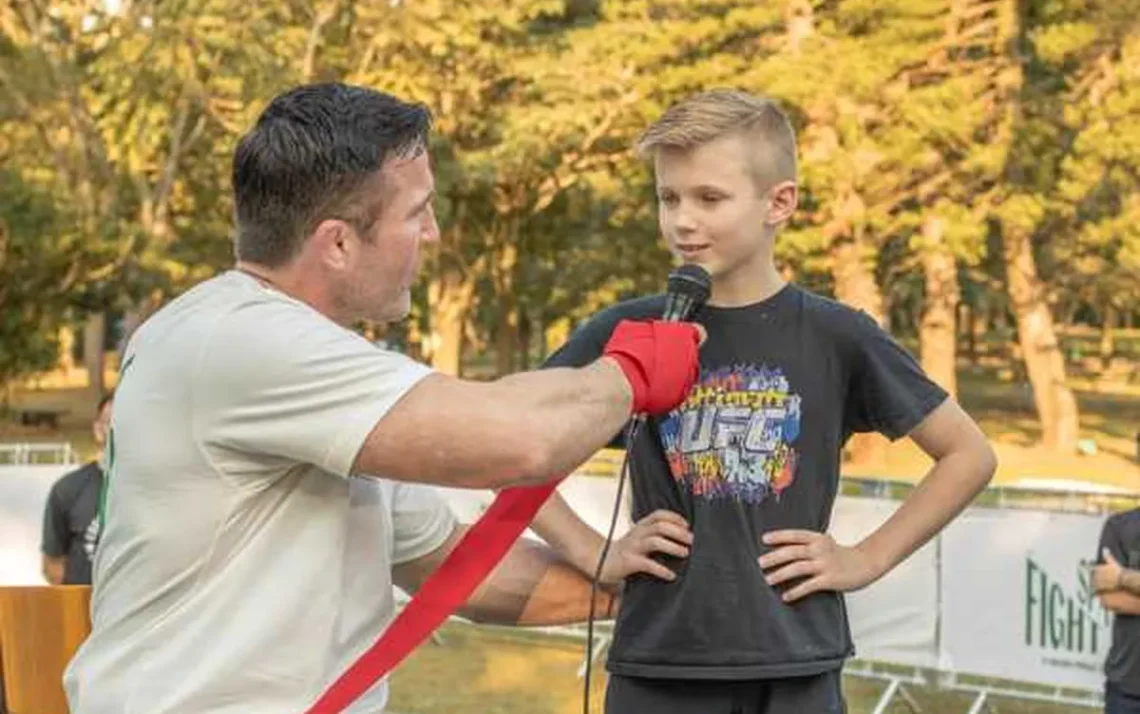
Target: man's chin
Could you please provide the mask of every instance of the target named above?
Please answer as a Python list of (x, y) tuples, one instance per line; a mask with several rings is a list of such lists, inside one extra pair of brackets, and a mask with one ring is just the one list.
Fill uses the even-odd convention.
[(373, 321), (385, 324), (398, 322), (404, 320), (409, 316), (411, 307), (410, 302), (410, 295), (405, 295), (391, 304), (386, 306), (379, 311), (371, 318)]

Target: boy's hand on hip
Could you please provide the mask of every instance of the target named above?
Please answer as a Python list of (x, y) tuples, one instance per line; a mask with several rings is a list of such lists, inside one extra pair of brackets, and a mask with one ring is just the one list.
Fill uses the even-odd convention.
[(775, 586), (795, 580), (800, 581), (783, 592), (783, 602), (793, 602), (815, 592), (830, 591), (853, 591), (868, 585), (880, 576), (871, 558), (857, 547), (839, 545), (829, 534), (794, 529), (769, 532), (763, 536), (763, 543), (773, 548), (759, 559), (759, 567), (764, 570), (768, 585)]
[(603, 586), (612, 587), (619, 585), (626, 577), (638, 573), (644, 573), (665, 581), (674, 581), (677, 574), (652, 558), (655, 553), (663, 553), (679, 558), (688, 557), (693, 541), (693, 536), (686, 520), (679, 514), (664, 509), (655, 511), (637, 522), (625, 536), (614, 542), (602, 568), (600, 582)]

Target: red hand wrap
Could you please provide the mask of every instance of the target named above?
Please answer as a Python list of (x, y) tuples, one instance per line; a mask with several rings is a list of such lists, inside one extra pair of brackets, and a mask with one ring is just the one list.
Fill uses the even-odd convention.
[(697, 379), (699, 372), (698, 356), (699, 332), (691, 323), (659, 321), (640, 322), (624, 320), (617, 325), (603, 351), (604, 355), (615, 359), (621, 367), (633, 391), (633, 413), (656, 415), (667, 413), (682, 402)]

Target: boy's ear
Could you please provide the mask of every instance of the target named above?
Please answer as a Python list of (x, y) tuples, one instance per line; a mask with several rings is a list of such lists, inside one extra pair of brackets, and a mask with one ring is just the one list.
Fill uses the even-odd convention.
[(772, 225), (777, 225), (787, 222), (795, 211), (798, 203), (798, 189), (794, 181), (784, 181), (773, 186), (769, 193), (769, 202), (767, 218), (767, 222)]

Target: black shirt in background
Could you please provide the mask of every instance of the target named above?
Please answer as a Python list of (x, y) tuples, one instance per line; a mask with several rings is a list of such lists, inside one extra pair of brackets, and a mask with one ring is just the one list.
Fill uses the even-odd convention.
[[(792, 605), (781, 602), (782, 587), (769, 587), (756, 560), (770, 549), (760, 542), (764, 532), (791, 528), (827, 532), (838, 485), (842, 446), (852, 433), (878, 431), (893, 439), (905, 435), (948, 396), (926, 377), (913, 358), (863, 313), (790, 285), (763, 302), (736, 308), (705, 307), (695, 318), (709, 333), (700, 351), (701, 379), (684, 404), (665, 418), (648, 420), (630, 448), (634, 520), (661, 508), (681, 513), (691, 524), (695, 542), (688, 559), (660, 558), (680, 576), (673, 583), (638, 574), (627, 581), (607, 667), (612, 673), (630, 676), (727, 680), (777, 678), (813, 674), (838, 668), (854, 651), (841, 593), (816, 593)], [(548, 362), (547, 366), (581, 366), (597, 358), (618, 320), (659, 318), (665, 298), (657, 296), (621, 303), (590, 318)]]
[[(1115, 614), (1112, 633), (1112, 641), (1105, 665), (1106, 679), (1118, 689), (1134, 696), (1140, 696), (1140, 615)], [(1140, 508), (1110, 516), (1103, 528), (1097, 555), (1097, 562), (1103, 562), (1102, 552), (1106, 547), (1122, 567), (1140, 571)]]
[(45, 555), (53, 557), (67, 556), (63, 584), (92, 584), (92, 560), (98, 537), (97, 515), (103, 474), (99, 465), (93, 461), (61, 477), (53, 486), (49, 494), (45, 508), (41, 550)]

